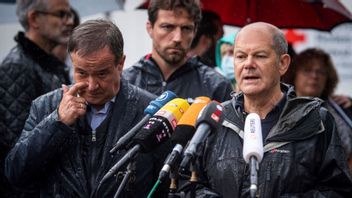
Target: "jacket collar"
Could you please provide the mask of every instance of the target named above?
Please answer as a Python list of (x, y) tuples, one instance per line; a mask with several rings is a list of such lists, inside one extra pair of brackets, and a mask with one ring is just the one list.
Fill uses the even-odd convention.
[[(151, 54), (148, 54), (140, 59), (137, 64), (134, 65), (135, 68), (143, 71), (150, 74), (151, 75), (159, 77), (160, 75), (163, 79), (162, 73), (159, 66), (151, 56)], [(170, 76), (169, 80), (170, 80), (187, 72), (203, 65), (204, 64), (200, 61), (200, 57), (194, 56), (196, 57), (189, 58), (185, 63), (185, 64), (180, 67)]]
[(53, 55), (47, 53), (37, 45), (25, 36), (24, 32), (18, 32), (18, 33), (15, 37), (15, 41), (17, 42), (19, 46), (21, 46), (24, 51), (24, 53), (31, 57), (34, 61), (38, 63), (43, 69), (48, 71), (48, 70), (52, 71), (63, 70), (67, 66)]
[[(322, 131), (316, 130), (321, 128), (321, 121), (319, 113), (319, 109), (322, 103), (320, 99), (315, 98), (303, 97), (297, 97), (292, 86), (284, 84), (281, 84), (281, 90), (286, 93), (286, 104), (285, 104), (278, 121), (273, 127), (270, 131), (265, 141), (266, 142), (280, 142), (300, 140), (308, 138), (313, 136)], [(235, 101), (243, 101), (243, 93), (240, 92), (234, 95), (234, 97), (229, 105), (224, 107), (228, 110), (225, 116), (225, 122), (234, 124), (239, 131), (235, 131), (242, 134), (244, 126), (245, 116), (240, 105)]]

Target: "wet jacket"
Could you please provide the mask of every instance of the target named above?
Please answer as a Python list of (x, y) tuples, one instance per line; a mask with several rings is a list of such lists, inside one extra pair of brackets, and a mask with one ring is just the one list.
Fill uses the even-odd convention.
[(190, 58), (184, 65), (179, 68), (166, 80), (164, 78), (159, 67), (149, 54), (148, 56), (142, 58), (139, 62), (123, 71), (123, 77), (133, 84), (154, 94), (158, 95), (167, 90), (173, 91), (178, 97), (185, 98), (195, 98), (199, 96), (206, 96), (221, 102), (231, 98), (230, 94), (232, 90), (231, 82), (223, 77), (212, 68), (204, 64), (196, 57)]
[[(344, 152), (336, 132), (336, 127), (332, 117), (321, 105), (321, 101), (317, 99), (296, 97), (292, 89), (282, 86), (283, 91), (286, 92), (286, 103), (276, 124), (272, 127), (264, 141), (264, 157), (259, 165), (258, 178), (258, 196), (264, 198), (287, 197), (352, 197), (352, 178), (349, 173)], [(249, 197), (250, 176), (249, 167), (245, 162), (242, 155), (245, 115), (239, 108), (235, 108), (235, 101), (244, 97), (240, 92), (230, 101), (224, 103), (225, 120), (222, 127), (207, 140), (203, 159), (201, 161), (202, 166), (200, 169), (204, 178), (208, 182), (207, 187), (202, 188), (197, 191), (197, 197), (216, 197), (211, 191), (215, 192), (224, 197)]]
[[(113, 155), (109, 152), (120, 137), (134, 126), (144, 116), (143, 111), (151, 99), (153, 95), (125, 82), (123, 82), (107, 117), (97, 129), (95, 139), (93, 139), (93, 132), (86, 123), (84, 118), (77, 120), (74, 126), (67, 126), (58, 120), (58, 106), (62, 96), (62, 88), (40, 97), (33, 102), (29, 116), (19, 140), (6, 159), (6, 175), (11, 183), (19, 187), (25, 188), (32, 184), (40, 187), (40, 197), (72, 198), (105, 197), (113, 197), (121, 182), (121, 178), (111, 177), (97, 190), (98, 185), (102, 178), (109, 170), (125, 154), (125, 150), (121, 150)], [(153, 177), (154, 165), (153, 157), (149, 154), (141, 154), (137, 156), (136, 171), (137, 178), (125, 187), (121, 197), (146, 197), (156, 179)], [(121, 175), (127, 167), (122, 167), (117, 175)], [(102, 125), (106, 127), (100, 131)]]
[(30, 40), (25, 37), (23, 32), (19, 32), (15, 39), (17, 44), (4, 59), (0, 66), (0, 74), (1, 78), (0, 83), (0, 154), (0, 163), (1, 167), (0, 176), (0, 194), (8, 193), (6, 197), (13, 195), (14, 198), (20, 196), (9, 192), (10, 188), (7, 183), (3, 174), (4, 160), (7, 153), (15, 143), (23, 128), (25, 121), (28, 116), (31, 103), (34, 99), (41, 95), (57, 88), (61, 87), (61, 84), (70, 84), (66, 65), (53, 56), (47, 53)]

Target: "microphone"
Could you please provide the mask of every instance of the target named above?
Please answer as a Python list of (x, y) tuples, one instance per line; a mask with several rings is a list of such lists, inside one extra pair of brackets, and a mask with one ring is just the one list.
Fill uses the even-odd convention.
[(217, 127), (222, 123), (223, 119), (223, 113), (222, 115), (223, 108), (220, 103), (216, 102), (217, 101), (212, 101), (206, 106), (202, 109), (197, 120), (196, 129), (197, 127), (197, 129), (188, 146), (184, 153), (184, 157), (180, 165), (180, 170), (181, 172), (185, 172), (191, 160), (193, 160), (198, 151), (198, 149), (200, 146), (210, 134), (212, 130), (216, 130)]
[(110, 153), (114, 153), (115, 151), (120, 149), (126, 146), (127, 144), (136, 134), (149, 119), (153, 115), (163, 106), (168, 102), (175, 98), (176, 98), (176, 94), (170, 91), (166, 91), (163, 93), (158, 97), (154, 100), (151, 101), (144, 111), (145, 115), (146, 114), (142, 120), (138, 123), (130, 130), (118, 140), (118, 141), (113, 147), (110, 151)]
[(247, 115), (245, 122), (244, 130), (243, 149), (243, 157), (245, 161), (245, 162), (250, 164), (250, 195), (251, 197), (255, 197), (257, 189), (257, 182), (258, 184), (257, 177), (257, 172), (259, 168), (259, 164), (261, 161), (263, 157), (264, 152), (263, 149), (263, 143), (262, 134), (261, 121), (259, 115), (255, 113), (251, 113)]
[(178, 164), (180, 159), (181, 154), (184, 147), (187, 143), (192, 137), (194, 133), (195, 129), (196, 118), (198, 117), (199, 113), (211, 100), (209, 97), (200, 96), (195, 99), (193, 103), (184, 114), (181, 118), (177, 125), (173, 134), (170, 139), (173, 146), (174, 144), (175, 146), (172, 151), (168, 156), (164, 163), (164, 165), (161, 170), (159, 174), (158, 180), (164, 182), (167, 177), (170, 170), (175, 168), (176, 164)]
[(181, 98), (177, 98), (172, 100), (165, 105), (157, 112), (152, 116), (141, 130), (132, 140), (132, 143), (128, 145), (128, 148), (131, 148), (108, 172), (103, 178), (100, 183), (103, 183), (107, 179), (113, 175), (116, 171), (139, 152), (149, 152), (164, 142), (169, 139), (176, 126), (177, 123), (189, 107), (189, 105), (187, 101)]

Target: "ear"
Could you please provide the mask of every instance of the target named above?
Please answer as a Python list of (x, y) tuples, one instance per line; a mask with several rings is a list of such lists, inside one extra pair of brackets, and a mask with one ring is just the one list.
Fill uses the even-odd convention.
[(153, 27), (150, 21), (147, 21), (146, 25), (146, 29), (150, 37), (151, 39), (152, 37)]
[(29, 29), (32, 28), (36, 29), (39, 28), (40, 24), (38, 22), (38, 15), (35, 11), (31, 10), (33, 11), (29, 11), (27, 14)]
[(117, 66), (119, 71), (122, 72), (123, 69), (126, 56), (124, 55), (123, 55), (120, 60)]
[(282, 55), (281, 55), (280, 59), (280, 63), (279, 70), (280, 76), (283, 76), (286, 72), (287, 71), (290, 64), (291, 60), (290, 56), (288, 54), (284, 54)]

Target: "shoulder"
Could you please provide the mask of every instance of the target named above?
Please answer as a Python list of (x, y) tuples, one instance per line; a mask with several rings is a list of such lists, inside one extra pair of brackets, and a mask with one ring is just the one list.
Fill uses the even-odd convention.
[(150, 102), (152, 100), (156, 98), (157, 97), (153, 94), (136, 86), (131, 84), (128, 82), (124, 80), (123, 83), (126, 87), (128, 91), (128, 100), (130, 101), (134, 101), (136, 104), (144, 106)]
[(196, 69), (200, 74), (202, 76), (211, 82), (223, 82), (231, 84), (230, 81), (223, 76), (215, 69), (210, 66), (205, 64), (201, 61), (200, 61), (198, 57), (192, 57), (188, 62), (188, 64), (190, 64), (192, 68)]
[(38, 97), (34, 100), (33, 101), (32, 106), (36, 106), (38, 108), (44, 108), (50, 111), (50, 112), (58, 107), (59, 104), (62, 98), (62, 88), (59, 88), (52, 91)]

